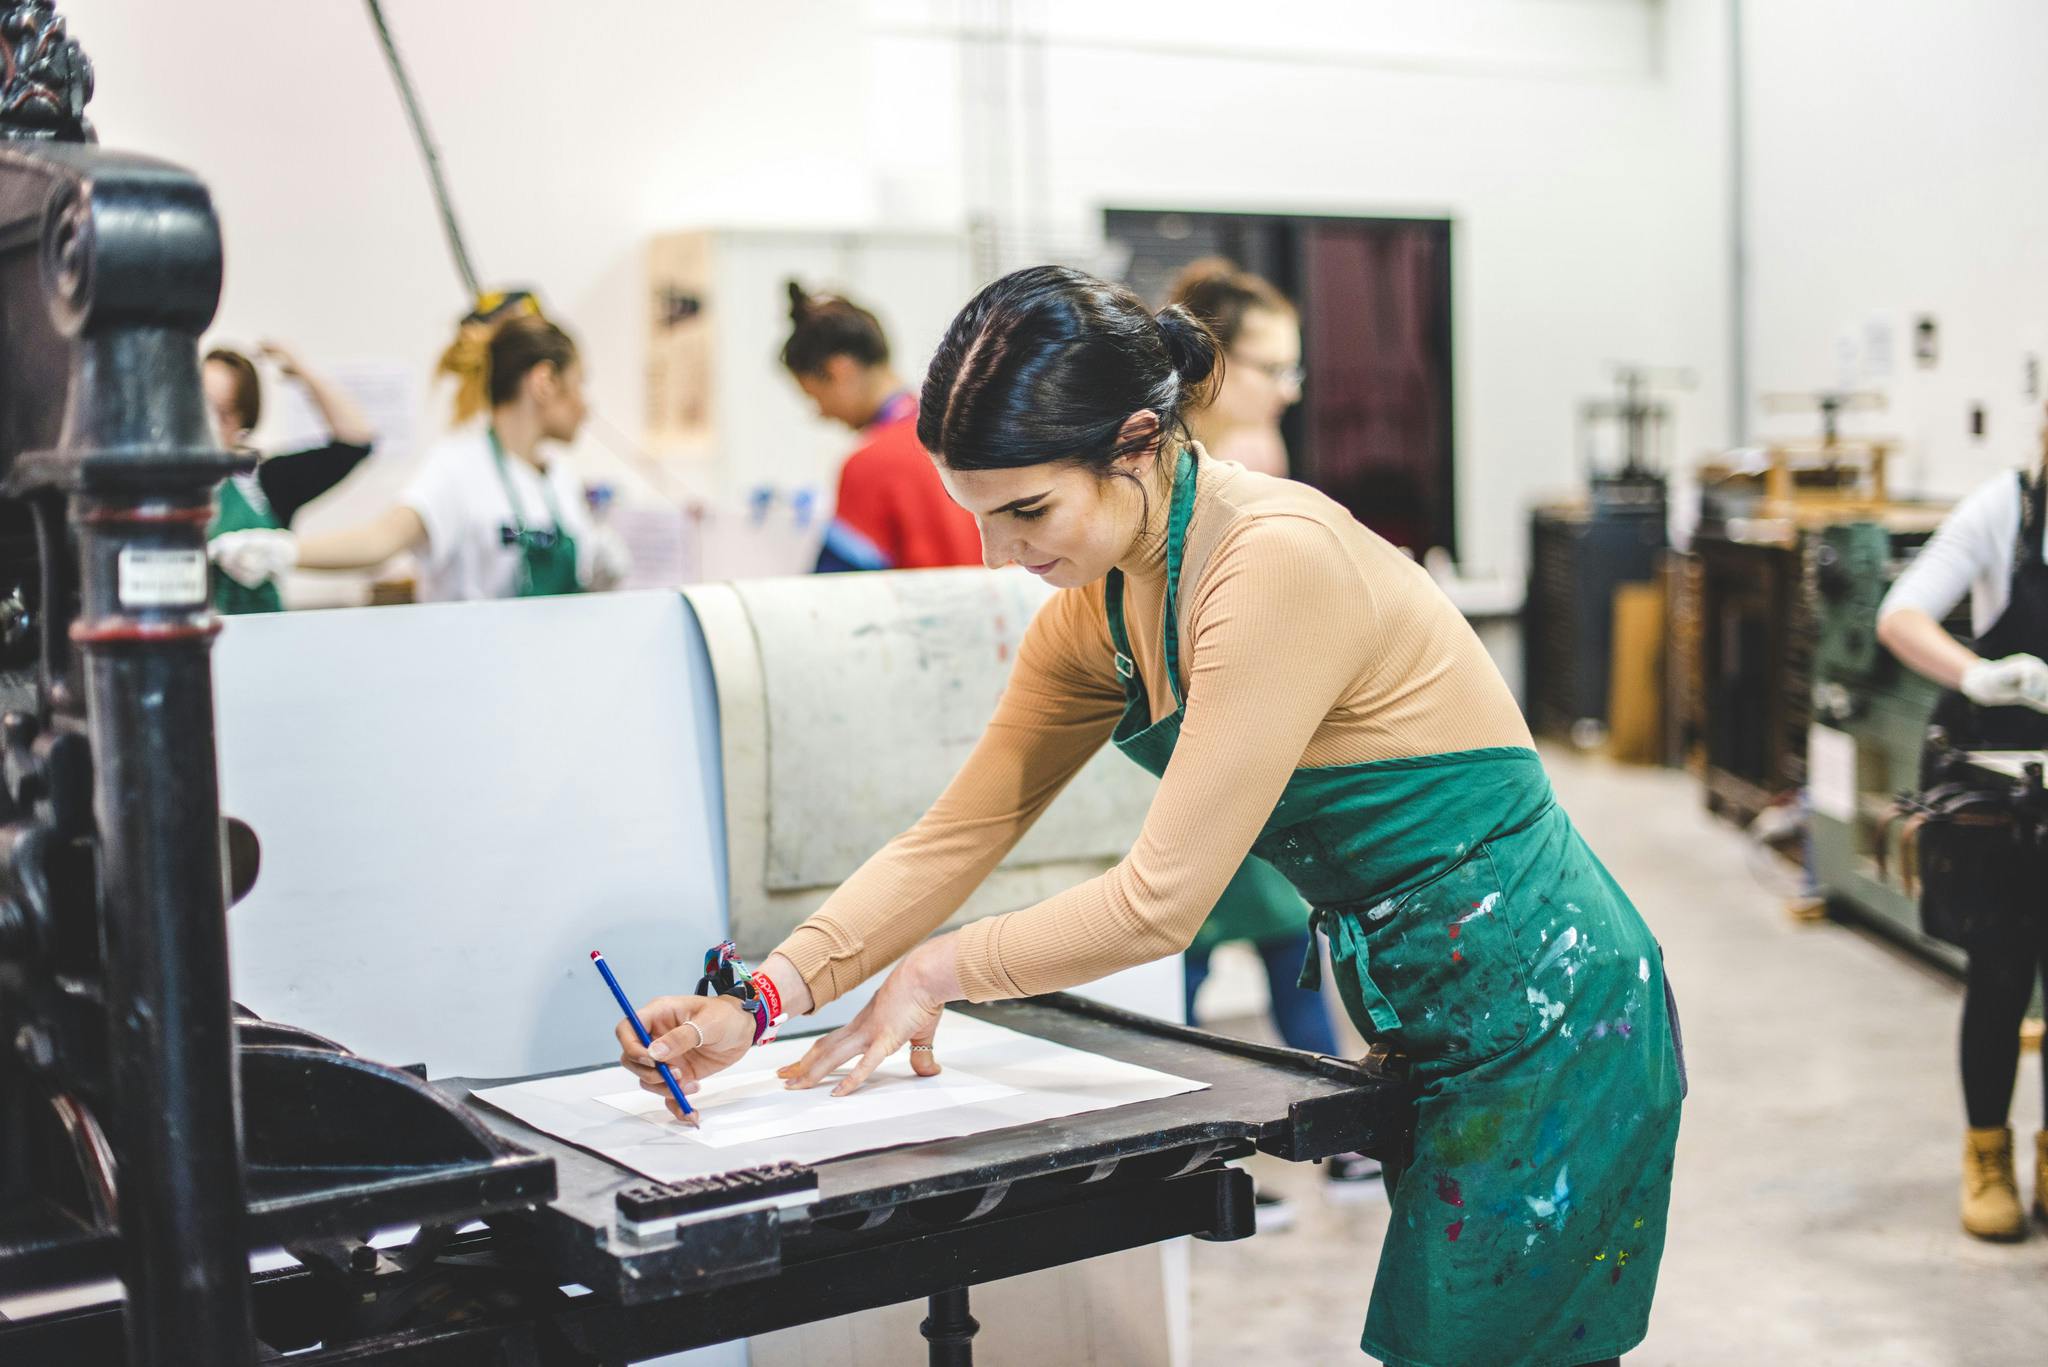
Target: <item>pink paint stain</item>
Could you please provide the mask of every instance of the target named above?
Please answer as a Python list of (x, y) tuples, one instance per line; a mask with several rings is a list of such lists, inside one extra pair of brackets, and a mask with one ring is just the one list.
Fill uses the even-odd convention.
[(1436, 1185), (1436, 1193), (1439, 1200), (1452, 1206), (1462, 1208), (1463, 1204), (1461, 1188), (1458, 1182), (1447, 1174), (1439, 1174)]
[(1454, 950), (1452, 956), (1453, 963), (1462, 963), (1462, 956), (1461, 952)]
[(1508, 1166), (1509, 1170), (1514, 1170), (1522, 1166), (1522, 1159), (1515, 1159), (1510, 1162)]
[(1612, 1269), (1610, 1277), (1610, 1285), (1616, 1285), (1621, 1280), (1622, 1274), (1622, 1268), (1618, 1265)]
[(1461, 930), (1461, 926), (1454, 923), (1449, 928), (1449, 937), (1453, 939), (1458, 938)]
[(1447, 1240), (1451, 1242), (1458, 1241), (1465, 1221), (1461, 1219), (1456, 1222), (1447, 1226), (1445, 1230)]

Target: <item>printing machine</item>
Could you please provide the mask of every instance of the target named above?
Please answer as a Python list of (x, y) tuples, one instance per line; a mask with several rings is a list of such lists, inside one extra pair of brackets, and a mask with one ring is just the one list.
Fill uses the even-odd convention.
[[(470, 1102), (471, 1083), (605, 1062), (612, 1021), (580, 955), (601, 942), (638, 994), (688, 987), (690, 959), (728, 928), (754, 954), (830, 890), (883, 827), (924, 802), (985, 715), (1031, 603), (1016, 580), (972, 572), (511, 603), (353, 611), (219, 622), (208, 607), (204, 539), (216, 484), (241, 464), (207, 433), (195, 346), (218, 301), (220, 234), (204, 185), (176, 166), (99, 149), (84, 118), (91, 68), (46, 0), (0, 11), (8, 62), (0, 117), (0, 668), (0, 1299), (0, 1363), (236, 1367), (290, 1356), (303, 1364), (617, 1364), (900, 1302), (926, 1300), (930, 1361), (970, 1361), (969, 1287), (1190, 1234), (1228, 1240), (1252, 1233), (1250, 1178), (1225, 1162), (1258, 1149), (1300, 1161), (1353, 1149), (1397, 1159), (1407, 1117), (1401, 1080), (1368, 1066), (1223, 1040), (1071, 995), (973, 1009), (1000, 1024), (1207, 1082), (1207, 1091), (1055, 1122), (697, 1184), (654, 1184)], [(1109, 759), (1066, 794), (1036, 848), (1020, 847), (972, 911), (1017, 904), (1107, 858), (1142, 807), (1144, 787)], [(920, 718), (932, 742), (911, 754), (888, 716)]]

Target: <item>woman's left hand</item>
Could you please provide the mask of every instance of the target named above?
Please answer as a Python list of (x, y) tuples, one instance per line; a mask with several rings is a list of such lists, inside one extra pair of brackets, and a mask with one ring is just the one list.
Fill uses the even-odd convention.
[(778, 1071), (788, 1088), (807, 1089), (827, 1080), (838, 1067), (857, 1056), (860, 1062), (834, 1087), (832, 1095), (844, 1096), (858, 1089), (882, 1063), (907, 1042), (912, 1046), (911, 1067), (918, 1076), (930, 1078), (941, 1071), (933, 1049), (936, 1026), (946, 1002), (959, 995), (952, 935), (922, 944), (891, 972), (875, 995), (847, 1025), (818, 1040), (799, 1061)]

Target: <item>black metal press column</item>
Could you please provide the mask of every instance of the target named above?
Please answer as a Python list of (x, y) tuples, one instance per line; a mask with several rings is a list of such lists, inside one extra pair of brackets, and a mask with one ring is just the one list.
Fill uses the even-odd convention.
[[(94, 761), (93, 802), (107, 1036), (104, 1105), (116, 1162), (129, 1367), (244, 1367), (254, 1361), (235, 1056), (228, 973), (225, 887), (209, 653), (214, 632), (205, 541), (215, 485), (239, 464), (212, 439), (204, 413), (195, 340), (214, 314), (222, 272), (218, 227), (206, 189), (184, 170), (158, 162), (59, 143), (0, 153), (0, 168), (18, 193), (46, 178), (38, 248), (49, 315), (71, 348), (61, 432), (52, 446), (24, 453), (10, 476), (15, 491), (53, 510), (62, 494), (69, 528), (46, 518), (45, 727), (86, 737)], [(76, 550), (76, 609), (63, 591)]]

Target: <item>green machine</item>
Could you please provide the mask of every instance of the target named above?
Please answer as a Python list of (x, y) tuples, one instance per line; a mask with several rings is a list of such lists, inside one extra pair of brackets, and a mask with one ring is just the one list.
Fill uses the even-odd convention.
[(1957, 972), (1964, 963), (1960, 950), (1922, 934), (1917, 899), (1904, 885), (1896, 824), (1888, 819), (1898, 796), (1918, 789), (1921, 758), (1931, 714), (1941, 690), (1903, 666), (1876, 640), (1876, 618), (1881, 599), (1929, 533), (1868, 521), (1829, 526), (1810, 540), (1803, 577), (1816, 622), (1812, 674), (1812, 722), (1807, 743), (1812, 872), (1832, 911), (1865, 921)]

